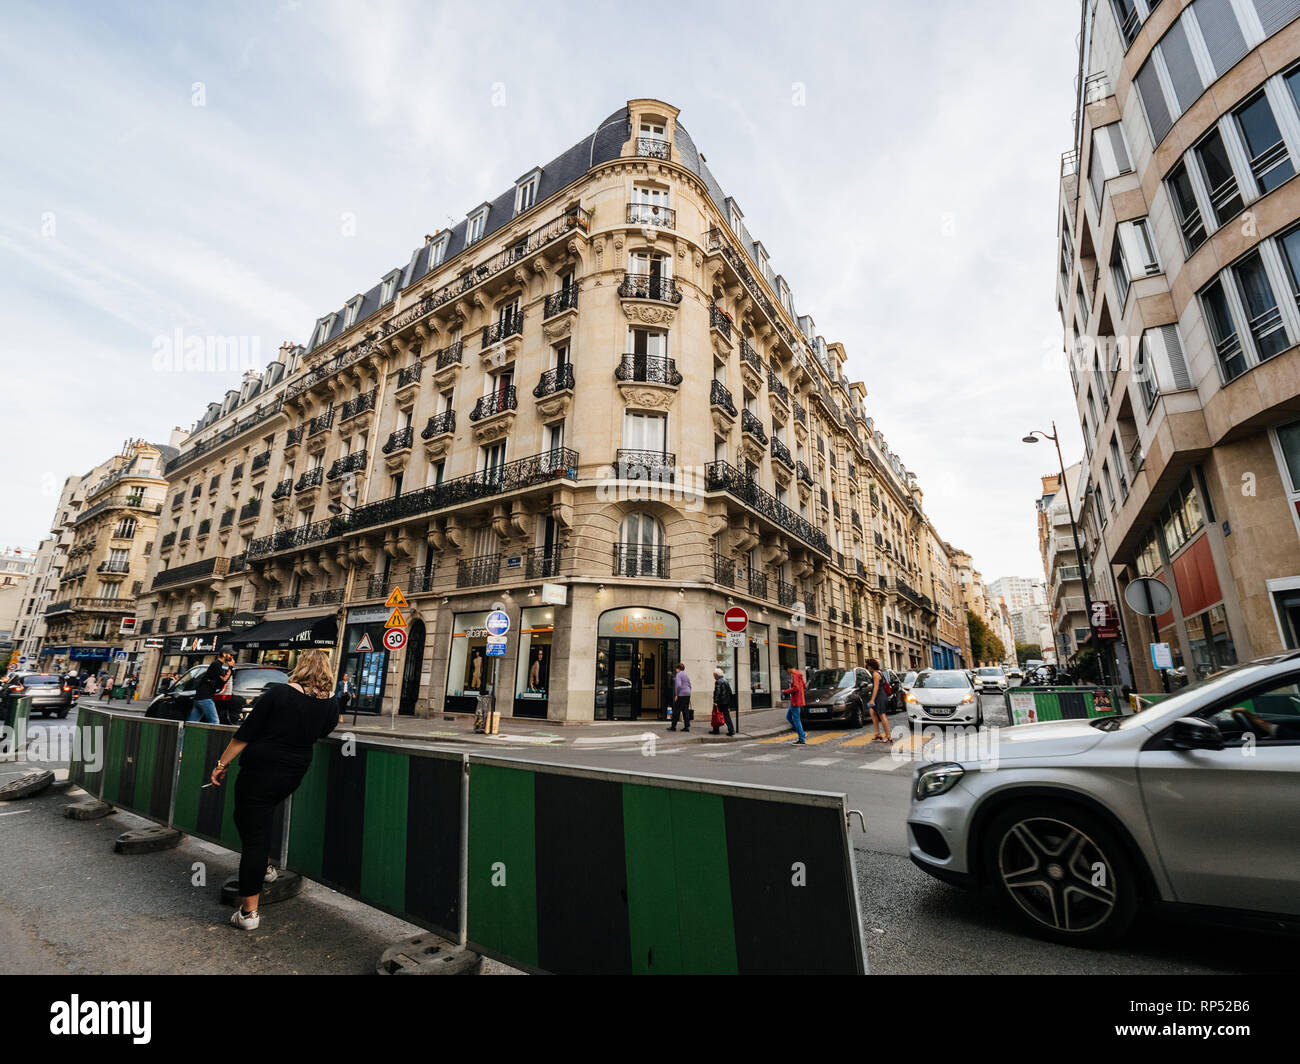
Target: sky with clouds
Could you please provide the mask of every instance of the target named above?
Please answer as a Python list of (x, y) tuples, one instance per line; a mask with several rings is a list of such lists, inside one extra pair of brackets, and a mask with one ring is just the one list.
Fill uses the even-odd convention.
[(0, 173), (0, 358), (6, 384), (4, 497), (14, 501), (0, 521), (0, 545), (35, 546), (45, 533), (64, 476), (90, 468), (135, 435), (163, 442), (237, 381), (238, 373), (165, 373), (154, 368), (157, 338), (187, 335), (247, 336), (269, 361), (283, 341), (306, 342), (313, 321), (405, 262), (426, 233), (447, 225), (580, 139), (630, 97), (670, 101), (714, 171), (822, 334), (847, 346), (850, 378), (866, 382), (868, 411), (924, 488), (927, 511), (949, 541), (971, 552), (987, 579), (1009, 574), (1041, 577), (1033, 503), (1056, 454), (1019, 442), (1026, 431), (1059, 421), (1067, 464), (1082, 448), (1068, 376), (1050, 357), (1062, 342), (1054, 295), (1059, 155), (1070, 146), (1079, 5), (1073, 0), (956, 0), (660, 5), (450, 3), (11, 3), (0, 39)]

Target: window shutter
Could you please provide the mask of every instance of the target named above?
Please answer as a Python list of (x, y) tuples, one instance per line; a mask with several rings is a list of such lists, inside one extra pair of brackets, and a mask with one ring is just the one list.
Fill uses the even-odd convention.
[(1222, 77), (1248, 49), (1246, 43), (1229, 0), (1196, 0), (1191, 9), (1199, 25), (1217, 75)]
[(1173, 383), (1175, 390), (1190, 389), (1193, 385), (1188, 371), (1176, 326), (1171, 324), (1160, 328)]
[(1182, 21), (1173, 23), (1158, 46), (1168, 71), (1180, 111), (1185, 112), (1201, 94), (1204, 88), (1193, 58)]
[(1106, 128), (1109, 136), (1116, 168), (1112, 176), (1129, 172), (1133, 169), (1128, 153), (1120, 123), (1116, 122)]
[(1264, 31), (1266, 35), (1271, 35), (1279, 30), (1300, 14), (1300, 0), (1254, 0), (1254, 5)]
[(1149, 59), (1137, 75), (1136, 82), (1139, 93), (1146, 115), (1154, 144), (1159, 144), (1171, 129), (1172, 121), (1154, 63)]

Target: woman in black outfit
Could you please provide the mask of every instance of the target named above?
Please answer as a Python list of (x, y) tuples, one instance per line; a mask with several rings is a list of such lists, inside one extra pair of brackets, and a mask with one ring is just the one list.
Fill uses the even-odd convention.
[(328, 657), (319, 649), (304, 653), (287, 684), (271, 684), (258, 698), (212, 771), (211, 782), (220, 787), (229, 764), (243, 752), (243, 759), (235, 787), (235, 806), (233, 818), (242, 842), (238, 885), (241, 904), (230, 920), (232, 926), (251, 931), (260, 925), (258, 906), (262, 884), (275, 878), (274, 870), (269, 864), (269, 840), (275, 808), (297, 789), (312, 761), (312, 749), (317, 739), (326, 737), (341, 720), (337, 698), (331, 697), (333, 682)]

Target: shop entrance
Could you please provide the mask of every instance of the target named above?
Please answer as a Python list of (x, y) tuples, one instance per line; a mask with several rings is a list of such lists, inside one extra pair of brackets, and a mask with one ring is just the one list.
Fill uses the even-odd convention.
[(398, 711), (400, 715), (414, 715), (415, 705), (418, 698), (425, 639), (425, 626), (422, 619), (417, 618), (411, 623), (406, 655)]
[(595, 695), (595, 718), (612, 720), (665, 719), (666, 709), (672, 702), (673, 668), (679, 657), (679, 630), (677, 618), (666, 612), (641, 608), (609, 610), (601, 616), (598, 629)]

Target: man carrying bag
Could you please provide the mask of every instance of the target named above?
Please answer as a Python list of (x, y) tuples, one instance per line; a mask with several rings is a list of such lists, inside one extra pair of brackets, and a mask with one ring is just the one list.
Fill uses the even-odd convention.
[(734, 736), (735, 731), (729, 709), (734, 705), (734, 694), (721, 667), (714, 670), (715, 682), (713, 697), (712, 734), (716, 735), (720, 733), (720, 728), (725, 724), (728, 736)]

